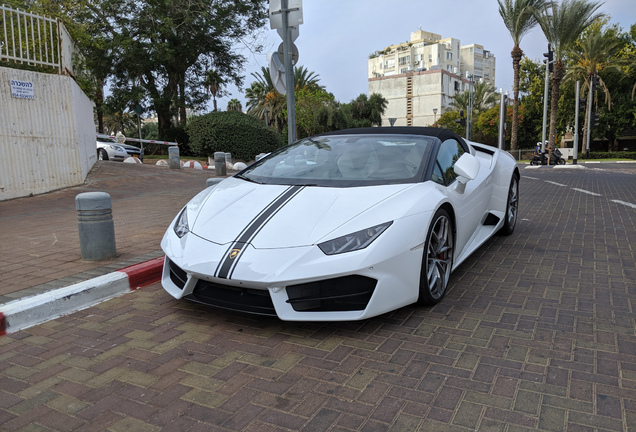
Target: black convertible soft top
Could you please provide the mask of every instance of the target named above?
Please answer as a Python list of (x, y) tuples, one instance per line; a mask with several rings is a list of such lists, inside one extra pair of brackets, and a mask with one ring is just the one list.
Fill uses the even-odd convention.
[(401, 127), (377, 127), (355, 128), (329, 132), (317, 135), (320, 136), (354, 134), (359, 135), (389, 134), (402, 135), (421, 135), (437, 137), (442, 141), (453, 138), (464, 144), (463, 139), (449, 129), (428, 127), (421, 127), (403, 126)]

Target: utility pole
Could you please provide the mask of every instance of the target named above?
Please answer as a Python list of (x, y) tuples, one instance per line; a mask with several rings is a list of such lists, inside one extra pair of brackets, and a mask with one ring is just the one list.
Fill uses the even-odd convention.
[(500, 97), (500, 103), (499, 126), (499, 131), (498, 148), (503, 150), (505, 146), (505, 137), (506, 121), (505, 123), (506, 110), (507, 96), (503, 90), (504, 89), (500, 89), (501, 94)]
[(543, 123), (542, 124), (542, 141), (541, 148), (542, 152), (545, 152), (546, 138), (547, 115), (548, 107), (549, 85), (549, 80), (550, 72), (552, 72), (553, 66), (553, 52), (550, 45), (552, 44), (548, 43), (548, 52), (543, 54), (546, 59), (544, 61), (546, 64), (545, 76), (544, 93)]
[(575, 119), (575, 131), (574, 135), (573, 156), (573, 164), (576, 165), (578, 156), (579, 134), (579, 125), (580, 99), (580, 81), (577, 80), (576, 85), (576, 96)]

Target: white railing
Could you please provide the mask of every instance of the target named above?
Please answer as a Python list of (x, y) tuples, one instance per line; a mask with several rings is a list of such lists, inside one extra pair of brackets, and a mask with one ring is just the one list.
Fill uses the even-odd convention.
[(24, 11), (0, 5), (0, 61), (7, 61), (34, 66), (44, 66), (58, 68), (58, 73), (62, 73), (61, 36), (61, 30), (62, 24), (56, 20)]

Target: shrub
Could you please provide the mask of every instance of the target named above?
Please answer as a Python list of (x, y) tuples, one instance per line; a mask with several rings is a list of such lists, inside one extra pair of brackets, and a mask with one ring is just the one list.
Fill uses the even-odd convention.
[(579, 152), (578, 157), (580, 159), (636, 159), (636, 152), (622, 151), (616, 152), (591, 152), (587, 154)]
[(190, 147), (194, 154), (201, 156), (213, 157), (214, 152), (230, 152), (235, 160), (242, 160), (246, 161), (253, 160), (257, 154), (271, 152), (281, 146), (281, 139), (279, 134), (268, 128), (260, 121), (249, 115), (233, 111), (231, 112), (214, 112), (190, 119), (186, 128), (190, 139)]

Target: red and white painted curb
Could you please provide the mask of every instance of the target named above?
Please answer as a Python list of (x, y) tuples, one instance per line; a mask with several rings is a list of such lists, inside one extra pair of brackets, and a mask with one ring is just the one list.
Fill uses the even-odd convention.
[(0, 306), (0, 336), (5, 334), (19, 331), (33, 326), (95, 305), (102, 302), (159, 281), (161, 277), (164, 258), (160, 257), (149, 261), (124, 268), (106, 275), (66, 287), (54, 290), (30, 297), (13, 301)]

